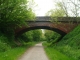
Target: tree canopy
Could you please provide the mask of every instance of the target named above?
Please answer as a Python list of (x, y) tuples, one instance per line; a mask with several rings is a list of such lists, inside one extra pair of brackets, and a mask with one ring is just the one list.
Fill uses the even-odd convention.
[(25, 26), (25, 20), (30, 20), (34, 18), (35, 16), (35, 14), (33, 13), (31, 8), (29, 7), (28, 6), (28, 2), (30, 1), (26, 0), (7, 0), (9, 1), (5, 0), (0, 0), (0, 30), (3, 32), (13, 30), (17, 27), (19, 27), (23, 25), (24, 24)]
[(63, 0), (56, 2), (56, 6), (55, 4), (56, 8), (54, 9), (52, 9), (45, 14), (51, 16), (56, 17), (79, 17), (80, 15), (80, 8), (79, 10), (80, 6), (80, 0)]

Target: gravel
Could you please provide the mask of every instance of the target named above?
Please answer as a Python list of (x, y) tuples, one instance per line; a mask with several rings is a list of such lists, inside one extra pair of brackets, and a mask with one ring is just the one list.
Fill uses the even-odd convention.
[(49, 60), (45, 53), (44, 49), (42, 45), (42, 43), (39, 43), (37, 44), (33, 47), (32, 47), (23, 54), (19, 59), (20, 60)]

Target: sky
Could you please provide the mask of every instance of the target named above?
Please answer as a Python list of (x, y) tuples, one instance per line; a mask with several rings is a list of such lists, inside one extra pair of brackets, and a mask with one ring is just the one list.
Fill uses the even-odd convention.
[[(33, 0), (35, 2), (35, 4), (37, 4), (37, 6), (36, 7), (34, 7), (34, 11), (36, 13), (36, 16), (45, 16), (47, 12), (52, 9), (55, 9), (56, 7), (55, 5), (56, 5), (56, 2), (65, 1), (65, 2), (69, 2), (69, 0)], [(72, 9), (73, 5), (72, 4), (69, 4), (67, 5), (69, 8), (68, 8), (69, 15), (72, 15), (73, 16), (72, 12), (71, 12), (71, 9)], [(73, 0), (73, 1), (77, 2), (76, 0)], [(72, 5), (72, 8), (71, 5)], [(70, 6), (69, 5), (70, 5)], [(70, 7), (71, 7), (71, 8)]]
[(46, 13), (50, 10), (55, 8), (55, 0), (34, 0), (34, 1), (37, 5), (35, 9), (34, 7), (34, 10), (36, 14), (36, 16), (45, 16)]

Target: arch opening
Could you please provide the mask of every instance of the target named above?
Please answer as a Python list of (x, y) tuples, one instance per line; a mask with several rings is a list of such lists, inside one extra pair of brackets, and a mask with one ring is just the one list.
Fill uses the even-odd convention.
[(56, 28), (52, 28), (47, 26), (34, 26), (36, 27), (32, 27), (26, 28), (22, 30), (17, 33), (16, 34), (15, 36), (16, 38), (20, 35), (28, 31), (32, 30), (41, 29), (45, 29), (49, 30), (54, 31), (60, 34), (62, 37), (66, 35), (66, 33)]

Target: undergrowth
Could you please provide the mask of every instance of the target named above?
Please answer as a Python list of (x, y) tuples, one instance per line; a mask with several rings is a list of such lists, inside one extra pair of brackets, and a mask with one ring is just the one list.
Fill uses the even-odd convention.
[(54, 47), (47, 46), (50, 45), (46, 42), (44, 42), (43, 45), (46, 53), (50, 60), (76, 60), (72, 58), (67, 56), (64, 54), (55, 49), (54, 48)]
[(76, 27), (73, 31), (68, 34), (59, 42), (55, 44), (53, 44), (55, 49), (56, 49), (61, 52), (70, 57), (72, 57), (76, 60), (80, 60), (80, 25)]
[(34, 42), (29, 42), (29, 44), (28, 42), (26, 46), (22, 46), (11, 49), (8, 50), (4, 52), (0, 52), (0, 60), (17, 60), (29, 47), (35, 44)]

